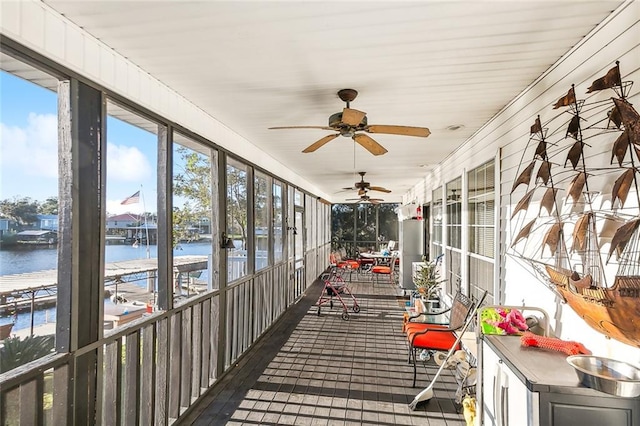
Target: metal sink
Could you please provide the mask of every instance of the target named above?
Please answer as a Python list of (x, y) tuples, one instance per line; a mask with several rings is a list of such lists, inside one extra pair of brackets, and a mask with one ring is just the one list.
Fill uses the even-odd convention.
[(567, 357), (567, 362), (574, 368), (581, 383), (585, 386), (613, 395), (621, 397), (636, 397), (640, 396), (640, 369), (628, 363), (608, 358), (588, 355), (575, 355)]

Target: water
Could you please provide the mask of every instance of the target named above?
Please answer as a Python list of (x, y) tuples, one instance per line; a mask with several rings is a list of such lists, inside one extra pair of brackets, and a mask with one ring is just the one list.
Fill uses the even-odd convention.
[[(0, 275), (6, 275), (38, 271), (57, 268), (57, 251), (55, 246), (39, 247), (20, 247), (0, 250)], [(106, 245), (105, 260), (106, 263), (128, 260), (141, 259), (147, 258), (146, 251), (148, 247), (141, 245), (135, 248), (130, 245)], [(195, 255), (205, 255), (211, 253), (212, 249), (211, 242), (197, 243), (180, 244), (173, 252), (174, 256)], [(149, 245), (149, 253), (151, 258), (157, 257), (157, 245)]]
[[(10, 319), (15, 321), (12, 331), (31, 328), (31, 316), (30, 312), (22, 312), (15, 316), (0, 319), (3, 324), (9, 322)], [(51, 307), (51, 308), (36, 310), (34, 314), (34, 326), (40, 325), (42, 324), (55, 322), (56, 318), (56, 307)]]
[[(48, 247), (19, 247), (0, 250), (0, 275), (6, 275), (56, 269), (57, 265), (57, 251), (55, 246)], [(144, 244), (135, 248), (130, 245), (105, 245), (105, 263), (147, 258), (147, 248)], [(173, 252), (174, 256), (195, 255), (206, 255), (212, 252), (211, 241), (202, 243), (196, 243), (180, 244)], [(0, 325), (14, 321), (13, 331), (29, 328), (31, 324), (31, 312), (21, 312), (16, 316), (0, 317)], [(34, 313), (34, 326), (55, 321), (56, 315), (55, 307), (38, 310)], [(149, 245), (149, 257), (153, 258), (157, 257), (157, 245)], [(206, 270), (199, 278), (206, 279)], [(106, 303), (111, 303), (107, 299)]]

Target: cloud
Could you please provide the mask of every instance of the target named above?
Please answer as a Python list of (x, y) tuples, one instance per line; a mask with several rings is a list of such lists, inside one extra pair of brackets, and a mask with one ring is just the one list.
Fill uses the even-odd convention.
[(58, 129), (56, 114), (37, 114), (32, 112), (28, 115), (27, 127), (11, 126), (0, 122), (0, 163), (4, 167), (20, 170), (20, 174), (58, 179), (57, 135)]
[[(58, 123), (56, 114), (38, 114), (31, 112), (28, 116), (26, 127), (14, 126), (0, 123), (0, 163), (3, 167), (18, 170), (20, 175), (45, 177), (57, 179), (58, 175), (57, 149), (58, 143)], [(108, 143), (107, 148), (107, 168), (108, 178), (117, 181), (139, 183), (152, 175), (152, 170), (148, 160), (139, 148)]]
[(139, 183), (145, 179), (151, 176), (151, 167), (147, 158), (138, 148), (124, 145), (117, 145), (113, 143), (107, 143), (107, 174), (108, 180), (114, 180), (118, 181)]

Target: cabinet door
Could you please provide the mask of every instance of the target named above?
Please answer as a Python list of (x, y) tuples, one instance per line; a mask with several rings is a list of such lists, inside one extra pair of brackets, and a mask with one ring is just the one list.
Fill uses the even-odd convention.
[(484, 426), (498, 426), (496, 415), (496, 400), (495, 396), (496, 392), (499, 388), (500, 367), (499, 358), (491, 348), (484, 342), (482, 342), (482, 350), (481, 354), (482, 358), (482, 389), (477, 390), (482, 393), (481, 399), (482, 401), (482, 418)]
[(618, 398), (605, 394), (601, 397), (552, 393), (540, 393), (540, 409), (541, 425), (566, 426), (601, 426), (605, 425), (626, 426), (635, 426), (640, 425), (640, 400), (636, 398)]
[(526, 386), (487, 344), (482, 342), (482, 421), (484, 426), (539, 426), (539, 394), (528, 390)]
[(496, 405), (499, 409), (498, 417), (501, 421), (498, 426), (520, 426), (524, 425), (535, 426), (539, 425), (539, 397), (538, 393), (529, 391), (526, 386), (505, 363), (499, 361), (502, 368), (500, 382), (500, 388), (497, 394), (498, 401)]

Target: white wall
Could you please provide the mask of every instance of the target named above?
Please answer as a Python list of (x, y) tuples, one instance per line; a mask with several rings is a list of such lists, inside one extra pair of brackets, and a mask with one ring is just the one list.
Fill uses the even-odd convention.
[[(516, 189), (513, 201), (510, 193), (514, 179), (529, 138), (529, 131), (538, 113), (544, 124), (563, 111), (551, 108), (558, 99), (566, 94), (572, 84), (576, 84), (576, 94), (578, 98), (588, 97), (585, 93), (592, 81), (604, 75), (619, 59), (623, 80), (635, 81), (629, 101), (638, 107), (640, 100), (640, 2), (626, 2), (569, 52), (561, 58), (473, 136), (457, 151), (417, 183), (403, 198), (404, 204), (415, 200), (419, 204), (430, 201), (432, 190), (499, 155), (500, 181), (496, 196), (500, 201), (500, 242), (498, 246), (500, 265), (500, 284), (504, 291), (504, 304), (539, 306), (545, 308), (552, 318), (552, 328), (558, 332), (561, 338), (581, 341), (596, 354), (640, 362), (640, 350), (605, 337), (585, 324), (568, 305), (560, 303), (552, 291), (534, 277), (528, 268), (521, 266), (514, 258), (505, 255), (511, 240), (513, 224), (510, 219), (514, 205), (525, 192), (524, 187)], [(609, 164), (611, 139), (606, 146), (594, 147), (589, 155), (593, 159)], [(613, 92), (603, 91), (590, 96), (589, 101), (611, 97)], [(600, 185), (610, 190), (612, 182), (600, 181)]]

